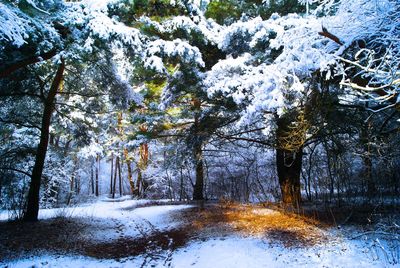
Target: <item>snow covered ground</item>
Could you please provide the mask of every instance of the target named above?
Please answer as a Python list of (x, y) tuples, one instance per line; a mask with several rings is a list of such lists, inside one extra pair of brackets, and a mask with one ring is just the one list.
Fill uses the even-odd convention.
[[(330, 229), (322, 231), (328, 234), (329, 239), (324, 243), (306, 247), (292, 247), (288, 248), (265, 237), (235, 233), (215, 235), (203, 235), (191, 240), (179, 247), (164, 249), (153, 247), (151, 252), (146, 250), (142, 255), (119, 258), (95, 258), (74, 254), (56, 254), (49, 252), (43, 252), (34, 256), (29, 256), (10, 261), (0, 261), (0, 267), (162, 267), (216, 267), (220, 268), (249, 267), (391, 267), (388, 260), (385, 256), (388, 252), (371, 246), (371, 241), (363, 239), (363, 235), (356, 239), (351, 239), (343, 231)], [(194, 205), (163, 205), (151, 206), (151, 201), (126, 200), (121, 202), (99, 202), (88, 205), (65, 209), (63, 213), (71, 218), (78, 218), (96, 222), (95, 226), (103, 226), (97, 230), (91, 230), (91, 239), (98, 241), (111, 241), (111, 245), (121, 237), (144, 237), (153, 233), (178, 228), (182, 222), (178, 219), (169, 216), (175, 213), (189, 208)], [(40, 219), (48, 219), (61, 214), (57, 209), (45, 209), (40, 212)], [(0, 217), (5, 220), (6, 214), (1, 212)], [(262, 209), (258, 214), (265, 214), (266, 209)], [(152, 243), (151, 239), (146, 243)]]
[[(43, 209), (39, 210), (39, 220), (49, 219), (58, 217), (75, 218), (89, 222), (98, 228), (91, 230), (90, 235), (92, 240), (103, 241), (107, 240), (118, 239), (122, 235), (125, 237), (136, 237), (143, 234), (143, 232), (151, 232), (155, 227), (159, 230), (166, 230), (176, 227), (177, 223), (168, 221), (165, 216), (172, 211), (188, 208), (191, 205), (181, 205), (147, 206), (155, 201), (151, 200), (120, 200), (114, 201), (107, 198), (97, 202), (74, 207), (63, 208)], [(0, 213), (0, 221), (9, 220), (9, 214), (6, 210)], [(167, 203), (169, 200), (157, 200), (157, 203)]]
[[(212, 239), (202, 242), (194, 242), (184, 248), (178, 250), (165, 259), (153, 260), (143, 267), (210, 267), (228, 268), (235, 267), (361, 267), (384, 267), (388, 266), (384, 262), (372, 260), (367, 252), (362, 252), (362, 245), (352, 244), (344, 242), (325, 245), (309, 249), (296, 249), (288, 250), (284, 248), (270, 245), (267, 241), (263, 241), (259, 239), (239, 237), (232, 236), (221, 239)], [(132, 259), (128, 258), (117, 261), (113, 260), (101, 260), (79, 256), (58, 256), (44, 255), (8, 263), (8, 267), (69, 267), (73, 268), (78, 267), (141, 267), (144, 262), (143, 255)]]

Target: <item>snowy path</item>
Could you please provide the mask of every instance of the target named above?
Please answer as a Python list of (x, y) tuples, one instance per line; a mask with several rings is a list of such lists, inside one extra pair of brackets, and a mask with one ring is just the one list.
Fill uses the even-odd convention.
[(308, 249), (295, 249), (289, 250), (284, 248), (271, 246), (267, 242), (258, 239), (232, 236), (221, 239), (212, 239), (202, 242), (194, 242), (170, 255), (170, 261), (166, 262), (169, 254), (165, 254), (143, 266), (144, 260), (144, 256), (140, 256), (135, 258), (127, 258), (120, 260), (101, 260), (80, 256), (62, 256), (46, 255), (29, 258), (10, 263), (8, 267), (69, 267), (73, 268), (78, 267), (189, 267), (217, 267), (221, 268), (242, 267), (337, 267), (390, 267), (379, 261), (373, 261), (368, 253), (362, 252), (362, 245), (348, 244), (344, 242), (337, 244), (331, 244)]
[[(251, 267), (390, 267), (387, 261), (368, 245), (368, 241), (347, 239), (340, 231), (329, 231), (330, 240), (312, 246), (298, 247), (286, 247), (267, 238), (254, 235), (246, 235), (242, 233), (210, 232), (202, 231), (193, 236), (187, 235), (187, 230), (195, 226), (188, 224), (183, 230), (183, 219), (179, 218), (180, 213), (192, 207), (191, 205), (163, 205), (143, 207), (148, 201), (139, 201), (129, 200), (122, 202), (100, 202), (85, 206), (72, 208), (68, 211), (70, 219), (79, 219), (90, 224), (89, 229), (85, 229), (84, 236), (96, 245), (89, 250), (88, 254), (66, 253), (61, 254), (50, 251), (42, 251), (31, 256), (27, 255), (14, 261), (0, 262), (0, 267), (131, 267), (197, 267), (201, 268), (214, 267), (222, 268)], [(41, 219), (49, 219), (57, 215), (56, 210), (42, 210)], [(260, 216), (270, 213), (265, 208), (253, 212)], [(131, 247), (129, 252), (141, 252), (127, 256), (122, 253), (126, 247)]]

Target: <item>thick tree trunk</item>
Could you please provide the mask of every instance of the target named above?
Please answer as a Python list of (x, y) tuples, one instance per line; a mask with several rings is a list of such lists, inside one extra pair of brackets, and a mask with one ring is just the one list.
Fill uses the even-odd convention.
[(193, 200), (204, 200), (203, 190), (204, 188), (204, 172), (203, 161), (202, 142), (202, 138), (199, 134), (201, 130), (200, 127), (201, 102), (197, 99), (193, 97), (193, 107), (195, 111), (194, 118), (194, 131), (195, 135), (194, 140), (193, 151), (195, 163), (195, 167), (196, 177), (195, 183), (193, 191)]
[(51, 122), (51, 118), (54, 108), (56, 95), (60, 85), (62, 81), (65, 65), (64, 61), (61, 58), (61, 63), (58, 68), (58, 69), (51, 86), (46, 99), (44, 103), (44, 108), (41, 125), (41, 131), (39, 144), (37, 149), (35, 163), (32, 171), (30, 187), (28, 195), (27, 208), (24, 217), (24, 221), (37, 221), (38, 217), (39, 205), (39, 195), (42, 175), (47, 151), (49, 140), (49, 130)]
[(291, 204), (298, 207), (301, 202), (300, 183), (300, 178), (302, 163), (302, 148), (297, 152), (292, 152), (281, 149), (276, 149), (276, 158), (277, 170), (282, 197), (282, 201), (286, 204)]
[[(306, 140), (306, 133), (309, 128), (308, 122), (306, 118), (307, 111), (297, 110), (279, 117), (277, 121), (276, 141), (277, 139), (276, 156), (277, 173), (281, 190), (282, 199), (283, 203), (292, 205), (299, 208), (301, 201), (301, 193), (300, 189), (303, 151), (303, 147)], [(308, 110), (308, 106), (303, 110)]]
[(193, 200), (204, 200), (203, 192), (204, 184), (204, 175), (203, 160), (202, 147), (201, 143), (194, 145), (194, 153), (196, 169), (196, 179), (194, 187), (193, 196)]

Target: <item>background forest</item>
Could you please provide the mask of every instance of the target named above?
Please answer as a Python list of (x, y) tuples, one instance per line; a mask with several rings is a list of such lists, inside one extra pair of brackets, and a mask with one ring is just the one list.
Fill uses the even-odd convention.
[(59, 207), (89, 201), (98, 196), (180, 200), (228, 200), (244, 202), (281, 202), (296, 207), (308, 202), (338, 205), (359, 202), (384, 202), (397, 199), (400, 191), (400, 109), (400, 64), (400, 4), (398, 0), (211, 0), (114, 0), (88, 1), (34, 0), (0, 0), (0, 208), (12, 211), (13, 217), (33, 221), (38, 220), (38, 208)]

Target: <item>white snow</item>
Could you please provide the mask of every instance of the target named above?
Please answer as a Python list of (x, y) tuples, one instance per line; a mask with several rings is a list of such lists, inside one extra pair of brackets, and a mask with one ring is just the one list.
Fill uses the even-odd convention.
[(28, 25), (28, 21), (22, 18), (17, 14), (17, 10), (8, 7), (2, 3), (0, 3), (0, 24), (2, 25), (2, 29), (0, 31), (0, 42), (4, 39), (10, 42), (19, 47), (26, 43), (25, 38), (26, 40), (29, 36), (27, 33), (27, 28), (30, 29), (30, 26)]
[[(39, 209), (39, 220), (54, 218), (60, 216), (64, 216), (74, 218), (96, 218), (104, 220), (108, 220), (117, 219), (121, 221), (128, 221), (137, 218), (145, 219), (162, 225), (165, 214), (174, 210), (183, 209), (191, 206), (185, 205), (173, 206), (169, 205), (161, 206), (154, 206), (139, 208), (135, 208), (138, 206), (143, 206), (155, 201), (153, 200), (129, 200), (113, 202), (112, 199), (104, 199), (104, 200), (89, 204), (81, 205), (74, 207), (43, 209)], [(0, 221), (8, 220), (10, 214), (6, 211), (0, 211)], [(168, 202), (168, 200), (157, 200), (157, 202)]]

